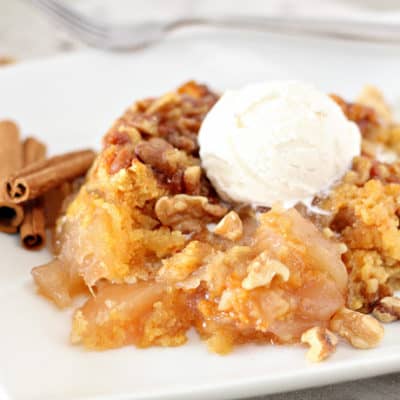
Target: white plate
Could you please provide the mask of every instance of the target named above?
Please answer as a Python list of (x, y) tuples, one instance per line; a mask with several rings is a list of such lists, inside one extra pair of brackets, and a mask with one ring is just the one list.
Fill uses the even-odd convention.
[[(285, 391), (387, 373), (400, 370), (400, 327), (398, 323), (387, 327), (385, 339), (379, 348), (367, 351), (357, 351), (343, 344), (329, 361), (316, 366), (305, 362), (305, 349), (300, 347), (242, 346), (226, 357), (210, 354), (193, 333), (187, 345), (179, 348), (138, 350), (133, 347), (104, 352), (89, 352), (68, 343), (71, 311), (60, 312), (51, 304), (36, 295), (29, 273), (31, 267), (49, 259), (48, 252), (30, 253), (19, 248), (17, 237), (0, 236), (0, 399), (24, 400), (175, 399), (229, 399)], [(61, 58), (18, 65), (0, 71), (0, 117), (14, 118), (20, 123), (25, 134), (34, 134), (49, 143), (52, 153), (69, 149), (99, 145), (101, 136), (116, 117), (136, 98), (159, 94), (190, 78), (207, 82), (219, 89), (251, 81), (276, 78), (304, 79), (315, 83), (324, 89), (353, 97), (365, 83), (374, 83), (383, 89), (393, 102), (400, 93), (400, 51), (396, 47), (289, 37), (267, 34), (201, 30), (181, 33), (154, 47), (135, 54), (115, 55), (92, 52), (70, 55)]]

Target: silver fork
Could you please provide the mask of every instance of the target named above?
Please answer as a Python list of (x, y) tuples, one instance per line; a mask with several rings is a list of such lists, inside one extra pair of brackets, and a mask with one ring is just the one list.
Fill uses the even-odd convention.
[(161, 22), (147, 21), (131, 25), (117, 25), (101, 22), (78, 13), (62, 4), (57, 0), (28, 0), (51, 17), (61, 23), (65, 30), (85, 43), (95, 47), (114, 50), (130, 50), (140, 48), (160, 40), (169, 33), (180, 28), (193, 25), (209, 25), (234, 28), (242, 28), (266, 31), (276, 31), (288, 33), (298, 33), (366, 40), (400, 42), (400, 28), (399, 24), (360, 21), (356, 20), (318, 19), (290, 16), (267, 16), (263, 17), (249, 16), (214, 16), (187, 18), (182, 18)]

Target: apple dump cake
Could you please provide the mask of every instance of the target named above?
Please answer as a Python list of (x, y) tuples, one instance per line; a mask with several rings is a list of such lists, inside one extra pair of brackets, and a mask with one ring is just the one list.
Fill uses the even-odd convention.
[(242, 343), (304, 343), (310, 345), (309, 358), (317, 362), (328, 357), (334, 350), (340, 336), (359, 349), (377, 346), (383, 335), (381, 322), (394, 321), (400, 317), (399, 300), (393, 295), (400, 282), (400, 162), (396, 160), (400, 149), (400, 126), (394, 123), (389, 108), (378, 91), (371, 87), (365, 89), (357, 103), (348, 103), (336, 95), (328, 96), (307, 85), (294, 82), (276, 82), (251, 86), (219, 96), (203, 85), (191, 82), (161, 97), (139, 100), (119, 118), (104, 137), (103, 148), (92, 166), (82, 187), (71, 197), (55, 229), (54, 248), (55, 258), (51, 263), (34, 268), (33, 275), (40, 292), (61, 307), (70, 306), (76, 293), (87, 293), (88, 299), (73, 315), (71, 341), (93, 349), (106, 349), (132, 344), (140, 347), (181, 345), (186, 342), (188, 329), (194, 328), (213, 351), (223, 354)]

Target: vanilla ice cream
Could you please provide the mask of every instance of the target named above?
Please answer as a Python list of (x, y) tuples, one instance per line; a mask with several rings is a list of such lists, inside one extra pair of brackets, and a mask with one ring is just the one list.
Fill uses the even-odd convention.
[(199, 133), (200, 155), (204, 169), (220, 195), (226, 200), (248, 203), (253, 205), (270, 206), (278, 202), (287, 208), (299, 202), (307, 204), (316, 194), (328, 190), (350, 168), (353, 157), (360, 154), (361, 138), (358, 127), (347, 119), (340, 108), (330, 97), (308, 84), (292, 81), (274, 81), (249, 85), (237, 90), (227, 91), (210, 111), (203, 122)]

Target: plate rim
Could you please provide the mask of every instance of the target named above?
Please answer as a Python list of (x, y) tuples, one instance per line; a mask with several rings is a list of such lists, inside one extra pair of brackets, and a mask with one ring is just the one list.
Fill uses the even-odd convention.
[[(145, 394), (136, 395), (132, 392), (126, 393), (103, 395), (72, 396), (70, 400), (153, 400), (162, 398), (164, 400), (202, 399), (206, 396), (217, 399), (230, 399), (272, 394), (310, 388), (377, 376), (400, 371), (400, 350), (398, 356), (394, 350), (393, 354), (383, 354), (370, 365), (366, 359), (353, 360), (349, 359), (339, 361), (328, 368), (317, 368), (312, 371), (308, 369), (301, 370), (296, 373), (292, 371), (287, 374), (274, 375), (273, 379), (269, 378), (263, 379), (259, 377), (242, 379), (235, 382), (219, 384), (213, 383), (206, 383), (187, 388), (182, 388), (178, 390), (159, 390)], [(88, 50), (83, 50), (68, 54), (61, 54), (51, 57), (29, 61), (3, 69), (6, 74), (11, 68), (20, 68), (22, 73), (24, 69), (34, 65), (52, 62), (56, 63), (87, 56), (91, 56), (98, 51)], [(400, 344), (390, 347), (395, 349), (400, 348)], [(284, 386), (283, 390), (278, 389), (279, 386)], [(52, 395), (48, 394), (46, 398), (50, 399)], [(5, 386), (0, 381), (0, 388)], [(0, 71), (0, 78), (4, 72)], [(351, 373), (351, 377), (346, 376)]]

